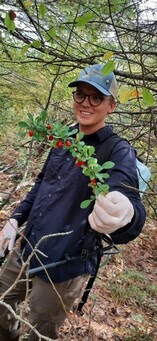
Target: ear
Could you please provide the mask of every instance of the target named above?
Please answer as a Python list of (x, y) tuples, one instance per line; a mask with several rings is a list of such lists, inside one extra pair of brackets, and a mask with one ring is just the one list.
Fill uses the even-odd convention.
[(116, 103), (112, 102), (111, 102), (109, 106), (108, 114), (111, 114), (115, 109), (117, 105)]

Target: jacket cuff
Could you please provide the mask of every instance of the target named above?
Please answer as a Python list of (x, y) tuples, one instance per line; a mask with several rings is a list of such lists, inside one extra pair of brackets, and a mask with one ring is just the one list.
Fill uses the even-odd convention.
[[(111, 234), (111, 238), (112, 238), (114, 243), (117, 244), (125, 244), (135, 239), (140, 233), (144, 224), (145, 220), (145, 218), (140, 225), (139, 223), (140, 219), (139, 215), (140, 213), (134, 206), (134, 215), (130, 223), (123, 227), (119, 229), (112, 233)], [(145, 216), (146, 218), (146, 215)]]

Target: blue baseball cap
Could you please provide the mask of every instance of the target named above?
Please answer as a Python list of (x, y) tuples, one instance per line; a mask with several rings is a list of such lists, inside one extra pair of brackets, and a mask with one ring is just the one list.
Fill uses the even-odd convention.
[(75, 81), (72, 82), (67, 86), (72, 87), (76, 87), (82, 82), (86, 83), (93, 86), (103, 94), (109, 96), (113, 95), (114, 99), (117, 99), (118, 88), (117, 87), (117, 82), (114, 73), (112, 72), (107, 75), (103, 76), (102, 71), (104, 65), (99, 64), (95, 64), (85, 68), (80, 74), (79, 78)]

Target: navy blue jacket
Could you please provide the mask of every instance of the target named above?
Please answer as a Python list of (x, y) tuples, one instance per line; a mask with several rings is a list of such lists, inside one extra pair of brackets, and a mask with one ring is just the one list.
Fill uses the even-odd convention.
[[(93, 202), (87, 209), (81, 209), (80, 205), (82, 201), (89, 198), (92, 193), (92, 189), (88, 186), (89, 178), (82, 173), (82, 169), (75, 166), (75, 161), (69, 150), (64, 150), (60, 148), (51, 150), (42, 170), (38, 176), (34, 186), (12, 215), (13, 218), (17, 219), (20, 226), (27, 221), (25, 235), (29, 242), (24, 239), (21, 246), (23, 250), (24, 260), (26, 260), (32, 250), (39, 241), (37, 256), (33, 256), (30, 263), (30, 267), (33, 268), (41, 265), (37, 258), (39, 257), (43, 264), (59, 261), (65, 259), (65, 255), (74, 256), (78, 256), (81, 252), (82, 248), (86, 248), (91, 252), (95, 247), (97, 242), (96, 233), (90, 227), (88, 220), (88, 216), (91, 212), (93, 208)], [(138, 192), (132, 189), (127, 188), (123, 184), (138, 188), (138, 181), (136, 169), (136, 164), (135, 151), (127, 142), (123, 140), (115, 146), (109, 159), (115, 162), (115, 167), (109, 171), (110, 176), (107, 181), (110, 187), (110, 191), (117, 190), (127, 196), (133, 205), (135, 213), (131, 223), (111, 234), (113, 241), (117, 244), (122, 244), (134, 239), (140, 232), (145, 221), (145, 210)], [(97, 261), (97, 256), (91, 256), (85, 260), (80, 259), (60, 266), (54, 269), (49, 269), (48, 272), (53, 281), (57, 283), (70, 279), (85, 273), (94, 274)], [(109, 136), (113, 134), (111, 126), (106, 126), (93, 134), (84, 136), (84, 140), (86, 144), (94, 146), (97, 151), (106, 138), (109, 144)], [(37, 274), (43, 279), (47, 281), (47, 276), (43, 270)], [(62, 234), (54, 237), (58, 233)], [(64, 232), (69, 234), (62, 235)]]

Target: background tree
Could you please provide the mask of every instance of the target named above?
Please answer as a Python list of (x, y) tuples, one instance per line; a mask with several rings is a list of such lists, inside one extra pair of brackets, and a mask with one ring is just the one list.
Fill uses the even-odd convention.
[[(156, 3), (151, 1), (118, 0), (54, 1), (24, 1), (20, 0), (14, 1), (2, 1), (0, 7), (1, 11), (0, 22), (1, 34), (0, 38), (1, 114), (0, 122), (2, 126), (1, 133), (5, 145), (4, 132), (7, 140), (17, 132), (17, 122), (26, 115), (28, 111), (38, 114), (41, 109), (48, 110), (49, 115), (53, 115), (54, 119), (59, 119), (64, 123), (70, 123), (74, 120), (72, 112), (71, 97), (71, 90), (67, 88), (68, 83), (87, 65), (99, 62), (105, 63), (104, 74), (114, 70), (119, 84), (119, 103), (114, 114), (108, 117), (108, 123), (114, 125), (116, 130), (122, 135), (127, 137), (137, 148), (142, 159), (151, 166), (153, 175), (149, 196), (145, 196), (151, 206), (150, 213), (156, 214), (155, 194), (156, 190), (156, 177), (157, 147), (156, 142), (157, 136), (156, 115), (157, 111), (155, 103), (157, 94), (156, 83), (157, 79), (156, 72), (156, 35), (157, 31), (156, 20)], [(19, 142), (16, 139), (16, 147)], [(12, 131), (10, 135), (10, 126)]]

